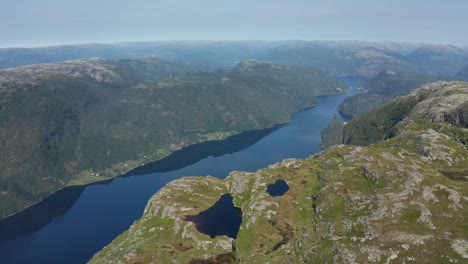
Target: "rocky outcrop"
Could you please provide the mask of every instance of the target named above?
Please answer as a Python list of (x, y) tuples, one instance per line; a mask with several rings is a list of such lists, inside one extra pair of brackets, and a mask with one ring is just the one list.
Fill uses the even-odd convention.
[(68, 61), (59, 63), (39, 64), (19, 67), (17, 68), (7, 69), (0, 71), (0, 88), (4, 89), (13, 82), (30, 81), (33, 85), (39, 79), (46, 77), (55, 75), (88, 80), (106, 83), (117, 83), (122, 81), (122, 80), (118, 73), (112, 69), (112, 66), (101, 61), (97, 60), (76, 60), (72, 61)]
[(411, 117), (425, 118), (434, 122), (443, 121), (456, 125), (468, 127), (466, 123), (468, 112), (468, 87), (467, 83), (443, 82), (427, 85), (422, 87), (416, 91), (412, 92), (409, 96), (413, 97), (424, 96), (428, 96), (428, 98), (422, 101), (415, 106), (409, 115)]
[[(398, 133), (391, 138), (366, 147), (339, 145), (303, 160), (289, 159), (253, 173), (233, 172), (224, 180), (207, 177), (184, 178), (169, 184), (152, 197), (145, 210), (144, 216), (127, 231), (94, 256), (90, 263), (160, 263), (170, 259), (170, 263), (414, 263), (463, 263), (468, 260), (467, 249), (468, 183), (466, 179), (468, 164), (468, 151), (466, 141), (468, 129), (456, 123), (450, 123), (439, 113), (450, 113), (461, 105), (457, 98), (464, 98), (465, 83), (438, 83), (418, 90), (410, 96), (422, 96), (420, 102), (442, 96), (447, 109), (427, 108), (424, 104), (410, 109), (411, 114), (402, 121), (397, 123)], [(235, 206), (242, 209), (243, 217), (241, 228), (235, 241), (221, 235), (213, 239), (196, 231), (190, 222), (182, 220), (185, 215), (190, 215), (210, 207), (223, 193), (231, 193)], [(290, 188), (283, 196), (272, 197), (267, 192), (265, 187), (279, 179), (284, 180)]]
[(398, 97), (379, 108), (355, 118), (344, 127), (343, 131), (343, 142), (347, 144), (364, 145), (368, 145), (381, 140), (393, 137), (398, 133), (397, 123), (404, 120), (424, 119), (435, 122), (444, 121), (454, 125), (458, 125), (466, 127), (466, 123), (468, 95), (468, 83), (460, 82), (437, 82), (424, 85), (405, 96)]

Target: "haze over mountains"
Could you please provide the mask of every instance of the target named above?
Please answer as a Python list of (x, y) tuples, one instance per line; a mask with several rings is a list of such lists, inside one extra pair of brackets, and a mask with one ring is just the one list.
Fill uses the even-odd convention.
[[(316, 103), (314, 96), (344, 91), (342, 84), (324, 75), (320, 71), (332, 76), (356, 76), (370, 79), (363, 85), (368, 92), (346, 100), (340, 108), (341, 112), (350, 116), (366, 112), (398, 95), (409, 91), (424, 83), (444, 79), (464, 79), (468, 65), (468, 50), (456, 46), (409, 43), (349, 41), (174, 41), (164, 42), (122, 43), (109, 45), (97, 44), (21, 49), (0, 49), (0, 74), (0, 119), (2, 144), (1, 157), (4, 168), (1, 211), (3, 217), (36, 201), (56, 189), (71, 183), (91, 182), (120, 174), (143, 163), (164, 157), (174, 150), (202, 140), (218, 139), (247, 130), (264, 128), (286, 121), (293, 112)], [(247, 58), (252, 58), (270, 62), (266, 63)], [(209, 104), (210, 100), (218, 104)]]
[(468, 64), (468, 48), (446, 45), (386, 42), (346, 41), (277, 41), (273, 42), (263, 41), (168, 41), (166, 42), (149, 42), (133, 43), (73, 45), (24, 49), (20, 48), (0, 49), (0, 68), (13, 67), (30, 64), (54, 62), (85, 58), (118, 58), (122, 57), (156, 55), (197, 64), (202, 68), (209, 69), (231, 66), (242, 59), (249, 58), (283, 64), (309, 66), (315, 67), (336, 76), (356, 76), (373, 77), (383, 70), (407, 71), (438, 75), (454, 75)]
[(40, 64), (0, 70), (0, 159), (2, 166), (1, 183), (0, 218), (24, 208), (66, 185), (93, 182), (120, 175), (144, 163), (160, 159), (185, 146), (208, 140), (219, 140), (244, 131), (265, 128), (287, 122), (293, 113), (317, 103), (315, 96), (341, 93), (345, 88), (343, 84), (315, 69), (279, 65), (251, 60), (243, 60), (235, 68), (206, 72), (193, 70), (197, 68), (190, 64), (154, 57), (105, 60), (79, 60), (48, 64)]

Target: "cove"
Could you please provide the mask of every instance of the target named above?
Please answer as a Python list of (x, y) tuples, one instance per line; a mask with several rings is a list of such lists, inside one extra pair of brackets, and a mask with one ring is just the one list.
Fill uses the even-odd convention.
[[(242, 134), (221, 142), (208, 142), (186, 148), (165, 159), (137, 169), (121, 177), (108, 181), (86, 186), (65, 188), (35, 206), (0, 222), (0, 263), (84, 263), (121, 233), (128, 229), (131, 224), (141, 216), (148, 201), (155, 192), (172, 180), (189, 175), (210, 175), (223, 179), (232, 171), (239, 170), (252, 172), (287, 158), (304, 158), (321, 150), (320, 145), (320, 131), (326, 127), (335, 114), (339, 116), (336, 108), (344, 99), (358, 93), (357, 88), (346, 94), (319, 97), (320, 102), (317, 107), (303, 110), (293, 115), (289, 124), (271, 130)], [(360, 81), (356, 79), (345, 79), (349, 86), (356, 87)]]

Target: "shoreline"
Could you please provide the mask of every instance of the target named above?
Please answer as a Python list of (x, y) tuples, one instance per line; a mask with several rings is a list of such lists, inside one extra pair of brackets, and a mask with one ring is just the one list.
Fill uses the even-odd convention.
[(244, 131), (227, 137), (223, 139), (217, 140), (210, 140), (198, 142), (185, 146), (179, 149), (172, 152), (168, 155), (157, 160), (152, 161), (143, 165), (138, 166), (130, 169), (126, 172), (109, 178), (104, 179), (100, 179), (92, 182), (82, 184), (64, 185), (38, 201), (0, 219), (0, 224), (4, 223), (9, 220), (30, 209), (40, 204), (46, 200), (51, 198), (58, 193), (65, 190), (69, 188), (85, 187), (97, 184), (105, 184), (117, 178), (122, 177), (137, 176), (143, 174), (129, 174), (135, 171), (149, 166), (152, 164), (163, 161), (168, 158), (174, 155), (177, 155), (177, 153), (186, 149), (202, 144), (221, 142), (228, 140), (228, 139), (238, 137), (245, 134), (264, 131), (267, 130), (275, 130), (290, 123), (295, 114), (317, 107), (320, 103), (320, 97), (336, 96), (343, 95), (348, 93), (352, 90), (348, 85), (348, 89), (344, 92), (333, 94), (317, 95), (316, 97), (318, 102), (311, 105), (303, 108), (297, 111), (290, 115), (288, 122), (273, 124), (272, 126), (264, 128)]
[(129, 174), (135, 171), (147, 167), (154, 163), (160, 162), (188, 148), (192, 148), (197, 145), (211, 143), (222, 142), (227, 140), (233, 138), (239, 137), (245, 134), (270, 130), (274, 131), (275, 130), (290, 123), (291, 119), (296, 113), (317, 107), (318, 104), (304, 108), (292, 114), (289, 121), (284, 123), (278, 123), (273, 125), (269, 127), (259, 129), (243, 131), (236, 134), (231, 135), (223, 139), (202, 141), (187, 145), (179, 149), (175, 150), (168, 155), (161, 158), (139, 166), (130, 169), (126, 172), (112, 177), (81, 184), (64, 185), (38, 201), (32, 204), (27, 206), (20, 210), (6, 216), (0, 219), (0, 224), (37, 205), (41, 203), (55, 195), (59, 192), (63, 191), (69, 188), (83, 187), (84, 188), (88, 186), (99, 184), (105, 184), (117, 178), (121, 177), (125, 177), (142, 175), (144, 174)]

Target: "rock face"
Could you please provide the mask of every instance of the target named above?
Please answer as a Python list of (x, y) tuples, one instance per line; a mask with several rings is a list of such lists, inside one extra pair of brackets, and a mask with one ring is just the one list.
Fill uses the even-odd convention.
[[(143, 217), (134, 223), (131, 228), (94, 256), (90, 263), (332, 263), (463, 263), (467, 262), (468, 172), (468, 152), (467, 147), (468, 129), (443, 117), (440, 113), (451, 113), (462, 103), (457, 98), (464, 98), (468, 83), (436, 83), (416, 91), (411, 96), (426, 96), (418, 102), (441, 97), (440, 102), (447, 106), (446, 110), (435, 110), (416, 104), (409, 109), (410, 115), (398, 122), (393, 137), (366, 147), (339, 145), (303, 160), (287, 160), (253, 173), (233, 172), (224, 180), (207, 177), (189, 177), (172, 182), (155, 194), (146, 207)], [(200, 212), (213, 205), (218, 198), (225, 193), (231, 193), (235, 206), (242, 209), (243, 221), (236, 241), (223, 236), (213, 239), (196, 231), (192, 223), (182, 220), (186, 216)], [(279, 179), (284, 180), (290, 188), (283, 196), (271, 197), (265, 187)]]
[(394, 136), (397, 123), (407, 118), (408, 120), (421, 119), (433, 121), (444, 121), (454, 125), (459, 125), (467, 128), (466, 123), (468, 95), (468, 88), (467, 83), (459, 82), (438, 82), (425, 85), (406, 96), (399, 97), (379, 108), (355, 118), (344, 127), (343, 136), (343, 142), (347, 144), (366, 145)]

